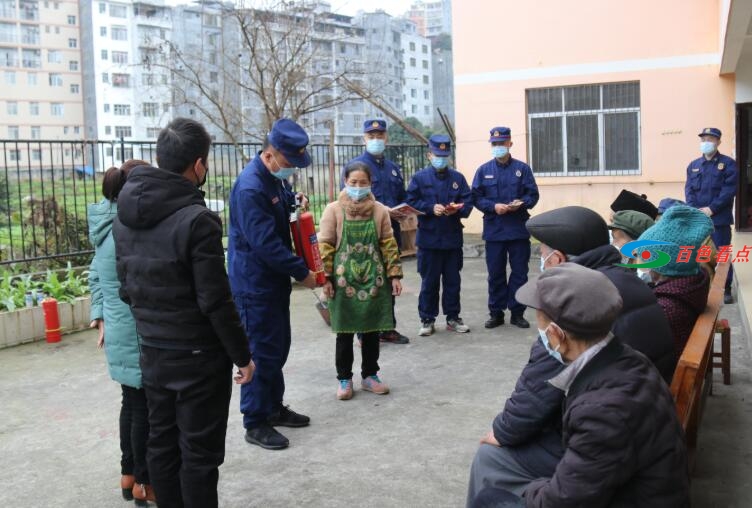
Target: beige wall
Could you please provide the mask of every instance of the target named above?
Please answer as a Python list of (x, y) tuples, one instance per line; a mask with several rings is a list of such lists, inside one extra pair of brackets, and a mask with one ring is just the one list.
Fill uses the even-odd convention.
[[(15, 24), (17, 40), (4, 42), (0, 46), (15, 49), (18, 60), (17, 65), (0, 67), (0, 139), (9, 139), (9, 127), (18, 128), (20, 140), (32, 140), (32, 127), (38, 127), (40, 140), (76, 140), (84, 138), (83, 95), (80, 23), (78, 0), (61, 0), (45, 2), (39, 0), (37, 19), (25, 19), (19, 10), (14, 11), (12, 17), (2, 18), (3, 23)], [(23, 168), (48, 167), (53, 163), (47, 146), (7, 143), (4, 152), (0, 148), (0, 154), (13, 168), (17, 165)], [(30, 67), (23, 65), (23, 49), (40, 50), (39, 67)], [(22, 26), (36, 26), (39, 30), (38, 41), (23, 40), (21, 33)], [(61, 86), (50, 86), (50, 73), (59, 74), (62, 81)], [(61, 104), (63, 108), (63, 116), (52, 115), (52, 103)], [(56, 63), (48, 61), (51, 50), (60, 52), (60, 60)], [(8, 102), (17, 104), (17, 113), (13, 115), (8, 114)], [(66, 158), (73, 162), (76, 155), (70, 150), (66, 150)], [(31, 114), (31, 103), (37, 103), (38, 115)], [(30, 84), (29, 74), (36, 75), (36, 84)], [(71, 70), (70, 61), (77, 62), (77, 70)], [(8, 73), (13, 74), (15, 83), (9, 83)], [(75, 47), (71, 48), (69, 42), (75, 38)], [(71, 85), (78, 85), (77, 93), (71, 89)]]
[[(691, 0), (633, 1), (607, 1), (581, 0), (569, 3), (544, 0), (505, 2), (478, 0), (454, 4), (455, 95), (458, 166), (470, 181), (479, 165), (490, 159), (487, 130), (496, 125), (507, 125), (513, 130), (513, 157), (528, 161), (525, 89), (533, 88), (627, 81), (640, 81), (640, 132), (641, 174), (632, 176), (537, 177), (542, 199), (533, 213), (573, 204), (588, 206), (606, 215), (610, 203), (622, 188), (644, 193), (656, 203), (663, 197), (683, 198), (683, 183), (687, 162), (699, 156), (697, 132), (704, 126), (716, 126), (726, 134), (721, 151), (734, 156), (734, 76), (719, 77), (719, 33), (721, 5), (716, 1)], [(468, 221), (468, 231), (480, 231), (480, 215), (476, 210)]]

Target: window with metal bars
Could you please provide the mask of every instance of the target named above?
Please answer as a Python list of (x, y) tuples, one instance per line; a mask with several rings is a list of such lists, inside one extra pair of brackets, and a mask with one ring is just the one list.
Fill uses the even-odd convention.
[(528, 159), (537, 175), (572, 176), (630, 174), (641, 174), (640, 141), (640, 82), (614, 83), (532, 89), (526, 90), (528, 130)]

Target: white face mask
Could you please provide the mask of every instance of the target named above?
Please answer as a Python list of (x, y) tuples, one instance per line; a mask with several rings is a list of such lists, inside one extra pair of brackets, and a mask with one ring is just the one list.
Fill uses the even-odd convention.
[(650, 270), (644, 269), (637, 269), (638, 277), (642, 280), (647, 283), (651, 283), (652, 279), (650, 275)]

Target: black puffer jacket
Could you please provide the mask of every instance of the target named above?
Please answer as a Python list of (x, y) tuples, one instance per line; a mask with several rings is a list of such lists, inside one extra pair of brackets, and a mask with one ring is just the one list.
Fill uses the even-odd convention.
[(623, 301), (622, 311), (614, 326), (613, 331), (623, 342), (648, 357), (658, 370), (666, 383), (670, 385), (678, 359), (674, 345), (673, 335), (666, 315), (651, 288), (637, 277), (634, 269), (621, 268), (613, 265), (621, 262), (621, 254), (611, 245), (605, 245), (571, 258), (571, 261), (586, 267), (600, 271), (609, 278), (619, 291)]
[[(565, 367), (550, 356), (538, 339), (531, 348), (530, 359), (518, 379), (514, 391), (493, 423), (493, 432), (500, 444), (509, 447), (518, 460), (527, 464), (542, 476), (550, 475), (563, 451), (560, 444), (559, 426), (561, 418), (561, 404), (564, 394), (547, 382)], [(578, 255), (572, 261), (605, 274), (617, 288), (623, 300), (622, 312), (614, 325), (614, 334), (623, 338), (624, 342), (647, 356), (658, 369), (665, 382), (669, 384), (677, 362), (671, 331), (665, 315), (651, 289), (631, 271), (612, 265), (621, 261), (619, 252), (609, 244)]]
[(132, 170), (118, 197), (118, 216), (112, 225), (116, 248), (118, 276), (121, 282), (120, 297), (130, 305), (144, 345), (167, 349), (199, 349), (224, 347), (231, 360), (238, 366), (246, 366), (250, 361), (249, 344), (234, 304), (225, 268), (221, 221), (218, 216), (206, 208), (202, 193), (182, 175), (153, 167), (143, 166)]
[(689, 506), (689, 480), (686, 450), (671, 394), (657, 372), (644, 357), (615, 338), (584, 366), (571, 385), (564, 404), (563, 439), (566, 450), (552, 478), (531, 482), (524, 494), (526, 507), (596, 507), (683, 508)]

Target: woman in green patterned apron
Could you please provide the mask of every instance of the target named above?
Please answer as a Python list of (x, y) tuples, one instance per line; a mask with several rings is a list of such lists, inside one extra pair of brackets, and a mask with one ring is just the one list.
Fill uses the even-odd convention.
[(361, 162), (352, 162), (345, 169), (346, 186), (337, 200), (326, 207), (321, 220), (318, 241), (328, 279), (323, 289), (329, 301), (332, 329), (336, 334), (336, 364), (339, 383), (337, 397), (341, 400), (351, 399), (353, 393), (352, 374), (353, 354), (353, 337), (355, 333), (362, 333), (361, 389), (379, 394), (387, 394), (390, 388), (378, 377), (379, 333), (393, 329), (392, 296), (400, 296), (402, 271), (397, 244), (393, 236), (388, 208), (375, 200), (371, 191), (371, 175), (369, 167)]

